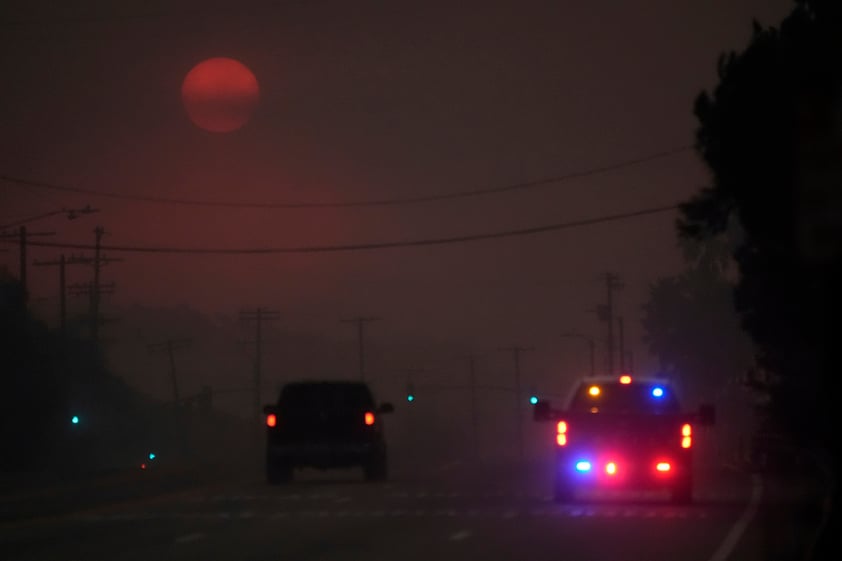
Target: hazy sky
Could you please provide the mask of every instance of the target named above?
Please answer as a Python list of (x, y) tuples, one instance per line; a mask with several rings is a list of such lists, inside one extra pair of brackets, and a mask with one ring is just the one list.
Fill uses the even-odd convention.
[[(0, 174), (125, 194), (245, 202), (328, 202), (426, 195), (502, 185), (593, 168), (693, 144), (692, 102), (700, 90), (714, 85), (718, 53), (746, 45), (753, 16), (766, 24), (777, 23), (792, 5), (788, 0), (629, 0), (609, 2), (260, 2), (75, 2), (71, 4), (37, 1), (5, 2), (0, 10)], [(280, 309), (284, 328), (348, 339), (354, 333), (337, 319), (359, 314), (383, 317), (370, 333), (384, 345), (412, 340), (455, 341), (482, 351), (517, 342), (536, 347), (533, 364), (549, 370), (572, 359), (583, 365), (581, 345), (556, 336), (571, 328), (602, 337), (602, 328), (591, 311), (604, 297), (598, 275), (611, 269), (626, 283), (619, 300), (637, 356), (643, 365), (639, 311), (650, 282), (682, 268), (674, 234), (674, 212), (548, 234), (447, 246), (293, 256), (118, 255), (126, 261), (106, 267), (102, 278), (119, 286), (107, 305), (189, 306), (215, 316), (259, 305)], [(103, 212), (71, 222), (58, 217), (30, 224), (30, 230), (55, 230), (55, 241), (92, 243), (95, 224), (107, 228), (106, 244), (224, 248), (361, 243), (492, 232), (618, 213), (683, 201), (708, 180), (692, 151), (661, 160), (532, 190), (416, 205), (348, 209), (252, 210), (159, 205), (71, 194), (0, 182), (0, 224), (63, 207), (93, 205)], [(261, 87), (261, 100), (250, 123), (232, 134), (212, 134), (194, 127), (187, 117), (179, 95), (182, 78), (196, 63), (213, 56), (234, 57), (252, 69)], [(56, 270), (34, 267), (30, 272), (32, 295), (50, 299), (34, 305), (50, 320), (54, 319)], [(17, 272), (17, 250), (0, 252), (0, 263)], [(61, 250), (31, 248), (31, 259), (54, 259)], [(70, 282), (88, 281), (90, 270), (76, 267), (69, 272)]]

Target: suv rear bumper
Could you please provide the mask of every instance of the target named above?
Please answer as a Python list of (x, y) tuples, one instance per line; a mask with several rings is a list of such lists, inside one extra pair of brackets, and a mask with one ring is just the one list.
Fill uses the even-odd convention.
[(321, 468), (344, 467), (362, 464), (369, 460), (376, 455), (385, 454), (385, 446), (376, 442), (359, 442), (351, 443), (344, 442), (340, 443), (296, 443), (272, 444), (267, 447), (267, 461), (282, 463), (295, 467), (312, 467)]

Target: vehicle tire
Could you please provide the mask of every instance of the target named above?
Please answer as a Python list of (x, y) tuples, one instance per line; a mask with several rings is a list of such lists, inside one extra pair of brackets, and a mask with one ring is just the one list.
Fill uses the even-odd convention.
[(692, 477), (688, 475), (678, 480), (671, 491), (671, 503), (676, 504), (687, 505), (693, 503), (693, 492)]
[(556, 477), (554, 481), (554, 487), (553, 496), (554, 502), (561, 504), (564, 503), (571, 503), (574, 499), (574, 488), (566, 481), (560, 477)]
[(291, 482), (293, 478), (293, 469), (291, 465), (278, 461), (267, 460), (266, 467), (266, 475), (267, 483), (271, 485), (278, 485)]
[(367, 460), (363, 466), (364, 475), (365, 481), (386, 481), (388, 474), (388, 468), (387, 459), (385, 454), (377, 454)]

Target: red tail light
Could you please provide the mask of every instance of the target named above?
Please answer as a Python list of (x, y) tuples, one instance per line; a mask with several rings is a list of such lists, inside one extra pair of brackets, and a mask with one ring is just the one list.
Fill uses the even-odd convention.
[(661, 472), (669, 472), (671, 469), (671, 464), (668, 462), (658, 462), (655, 467), (656, 471)]
[(567, 442), (567, 425), (566, 421), (559, 421), (557, 425), (557, 446), (566, 446)]
[(691, 448), (692, 444), (692, 428), (690, 424), (686, 423), (682, 425), (681, 432), (682, 438), (681, 443), (681, 447), (685, 449)]
[(268, 414), (266, 418), (266, 425), (269, 427), (275, 427), (277, 424), (277, 416), (274, 414)]
[(617, 474), (617, 464), (614, 462), (610, 462), (606, 464), (605, 469), (606, 474), (613, 476)]
[(364, 416), (364, 419), (365, 425), (370, 426), (374, 424), (375, 422), (375, 416), (373, 412), (366, 412)]

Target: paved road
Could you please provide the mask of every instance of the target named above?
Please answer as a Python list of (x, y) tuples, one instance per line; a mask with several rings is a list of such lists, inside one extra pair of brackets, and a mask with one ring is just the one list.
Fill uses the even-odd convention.
[[(549, 478), (545, 468), (479, 467), (450, 461), (422, 474), (396, 469), (389, 483), (363, 484), (358, 471), (300, 473), (295, 484), (277, 487), (266, 486), (257, 470), (243, 470), (175, 492), (162, 488), (161, 493), (63, 510), (50, 515), (8, 518), (0, 524), (0, 558), (7, 560), (209, 560), (417, 560), (529, 559), (655, 560), (659, 559), (710, 560), (748, 513), (747, 503), (759, 489), (748, 475), (726, 470), (704, 471), (698, 478), (696, 505), (675, 507), (658, 494), (585, 495), (576, 505), (555, 505), (549, 495)], [(742, 559), (762, 558), (760, 549), (736, 542)]]

